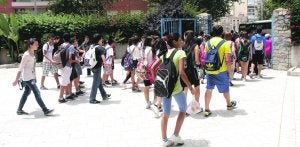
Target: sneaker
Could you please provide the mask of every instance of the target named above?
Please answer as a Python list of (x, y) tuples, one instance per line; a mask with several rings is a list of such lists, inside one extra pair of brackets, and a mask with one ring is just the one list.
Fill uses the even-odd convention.
[(80, 96), (86, 93), (80, 90), (75, 93), (77, 96)]
[(112, 84), (108, 81), (103, 82), (107, 85), (108, 85)]
[(84, 84), (85, 82), (84, 81), (80, 81), (79, 84)]
[(54, 109), (48, 109), (44, 111), (44, 115), (47, 116), (51, 115), (52, 113), (53, 111), (54, 113)]
[(231, 101), (231, 105), (229, 106), (227, 106), (227, 110), (232, 110), (236, 108), (236, 103), (238, 102), (234, 101)]
[(163, 145), (163, 147), (169, 147), (173, 145), (175, 143), (171, 140), (167, 139), (162, 141), (164, 142), (162, 143)]
[(69, 100), (74, 100), (75, 98), (72, 94), (68, 96), (64, 99)]
[(264, 77), (262, 75), (258, 75), (258, 79), (260, 79)]
[(246, 82), (246, 78), (243, 78), (242, 81), (245, 82)]
[(22, 110), (18, 110), (17, 113), (17, 115), (28, 115), (30, 114)]
[(175, 146), (178, 145), (183, 145), (184, 143), (184, 142), (178, 134), (177, 136), (173, 134), (170, 139), (171, 140), (173, 141)]
[(112, 85), (115, 85), (119, 83), (115, 80), (112, 80), (111, 84), (112, 82)]
[(41, 85), (40, 90), (47, 90), (49, 89), (44, 86), (42, 86)]
[(90, 102), (89, 100), (90, 104), (97, 104), (101, 102), (97, 100), (90, 100)]
[(211, 115), (212, 114), (210, 110), (205, 110), (204, 112), (204, 116), (207, 117)]
[(249, 74), (249, 75), (252, 80), (254, 77), (253, 78), (254, 74), (252, 73)]
[(234, 85), (230, 80), (229, 84), (230, 86), (234, 86)]
[(57, 89), (60, 89), (60, 85), (57, 85)]
[(123, 90), (127, 89), (127, 87), (126, 83), (123, 83), (122, 86)]
[(151, 102), (149, 101), (147, 102), (146, 103), (146, 109), (149, 109), (151, 105)]
[(103, 97), (103, 100), (107, 100), (112, 98), (110, 98), (111, 96), (111, 94), (107, 94), (106, 97)]
[(59, 103), (63, 103), (67, 102), (66, 99), (62, 98), (61, 97), (58, 101)]
[(86, 86), (82, 85), (77, 86), (81, 89), (86, 88), (84, 87)]

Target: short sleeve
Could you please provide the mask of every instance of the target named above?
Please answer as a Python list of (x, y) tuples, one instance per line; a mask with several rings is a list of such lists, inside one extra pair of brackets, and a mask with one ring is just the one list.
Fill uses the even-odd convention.
[(22, 58), (19, 68), (20, 72), (21, 71), (23, 70), (29, 58), (29, 55), (27, 54), (23, 54)]
[(230, 42), (226, 42), (222, 45), (224, 48), (224, 53), (226, 54), (230, 54), (231, 53)]
[(48, 49), (48, 44), (46, 43), (44, 44), (42, 49), (44, 50), (42, 51), (47, 51)]
[(182, 50), (178, 50), (176, 54), (178, 54), (178, 58), (179, 60), (186, 57), (186, 53)]
[(208, 43), (205, 43), (204, 53), (207, 53), (208, 51)]

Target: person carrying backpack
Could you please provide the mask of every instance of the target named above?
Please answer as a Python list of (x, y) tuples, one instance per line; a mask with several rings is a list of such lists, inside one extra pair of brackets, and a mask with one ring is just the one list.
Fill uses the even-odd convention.
[(223, 33), (223, 28), (221, 25), (217, 25), (213, 27), (213, 32), (214, 37), (208, 41), (207, 42), (205, 48), (206, 57), (205, 60), (205, 67), (207, 75), (206, 77), (207, 79), (207, 83), (205, 95), (205, 107), (204, 116), (207, 117), (211, 115), (211, 112), (209, 108), (210, 101), (212, 96), (212, 92), (215, 86), (217, 86), (219, 92), (223, 94), (227, 104), (227, 110), (231, 110), (235, 108), (236, 104), (236, 101), (231, 101), (229, 90), (229, 75), (231, 71), (231, 53), (230, 44), (226, 42), (221, 37)]
[[(161, 127), (163, 143), (163, 146), (170, 146), (174, 144), (184, 144), (184, 142), (179, 135), (180, 130), (185, 118), (186, 111), (187, 107), (186, 97), (182, 90), (182, 87), (180, 83), (179, 76), (183, 80), (193, 95), (195, 91), (188, 79), (184, 71), (184, 61), (186, 57), (184, 50), (177, 50), (182, 47), (182, 41), (178, 33), (174, 33), (169, 35), (168, 45), (172, 48), (160, 51), (158, 55), (159, 59), (157, 59), (151, 68), (152, 76), (156, 77), (154, 85), (155, 96), (162, 96), (163, 106), (163, 114), (161, 122)], [(179, 112), (174, 132), (170, 139), (167, 138), (167, 129), (168, 121), (171, 111), (171, 104), (172, 100), (171, 95), (175, 99), (179, 107)], [(159, 65), (160, 67), (155, 74), (155, 71)]]
[(264, 36), (261, 35), (262, 31), (263, 30), (259, 28), (258, 30), (257, 28), (257, 34), (256, 34), (251, 37), (251, 41), (250, 50), (252, 54), (251, 58), (249, 59), (253, 59), (252, 61), (251, 68), (251, 72), (250, 77), (253, 77), (254, 73), (254, 69), (256, 65), (257, 67), (257, 74), (258, 78), (262, 78), (261, 72), (263, 64), (265, 48), (266, 48), (266, 41), (264, 37)]
[(245, 81), (246, 81), (246, 77), (248, 72), (248, 68), (250, 55), (250, 43), (248, 39), (244, 38), (241, 38), (238, 47), (238, 59), (240, 62), (241, 66), (242, 80)]
[[(200, 68), (200, 59), (198, 51), (199, 51), (199, 47), (196, 43), (194, 39), (194, 32), (190, 30), (184, 33), (185, 45), (184, 43), (183, 49), (185, 52), (187, 57), (186, 58), (184, 68), (186, 74), (190, 83), (194, 86), (195, 92), (195, 99), (199, 104), (200, 94), (200, 89), (199, 84), (200, 86), (200, 80), (198, 76), (198, 73), (196, 68)], [(184, 89), (184, 91), (185, 95), (187, 95), (188, 89), (185, 83), (181, 80), (181, 84)]]

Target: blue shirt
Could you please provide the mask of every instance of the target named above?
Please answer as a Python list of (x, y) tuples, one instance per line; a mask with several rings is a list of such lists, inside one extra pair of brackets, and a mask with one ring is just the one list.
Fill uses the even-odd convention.
[(254, 43), (256, 40), (256, 35), (260, 36), (261, 38), (262, 36), (263, 43), (265, 47), (266, 45), (266, 41), (265, 37), (259, 34), (256, 34), (252, 36), (250, 41), (252, 46), (253, 46), (252, 51), (253, 54), (255, 54), (255, 50)]

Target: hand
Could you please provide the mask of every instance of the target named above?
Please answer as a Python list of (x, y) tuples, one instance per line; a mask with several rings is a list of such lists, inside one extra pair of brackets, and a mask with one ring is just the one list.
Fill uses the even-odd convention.
[(191, 86), (188, 87), (192, 95), (195, 95), (195, 89)]
[(12, 83), (14, 87), (15, 86), (16, 86), (18, 82), (18, 80), (16, 80)]

